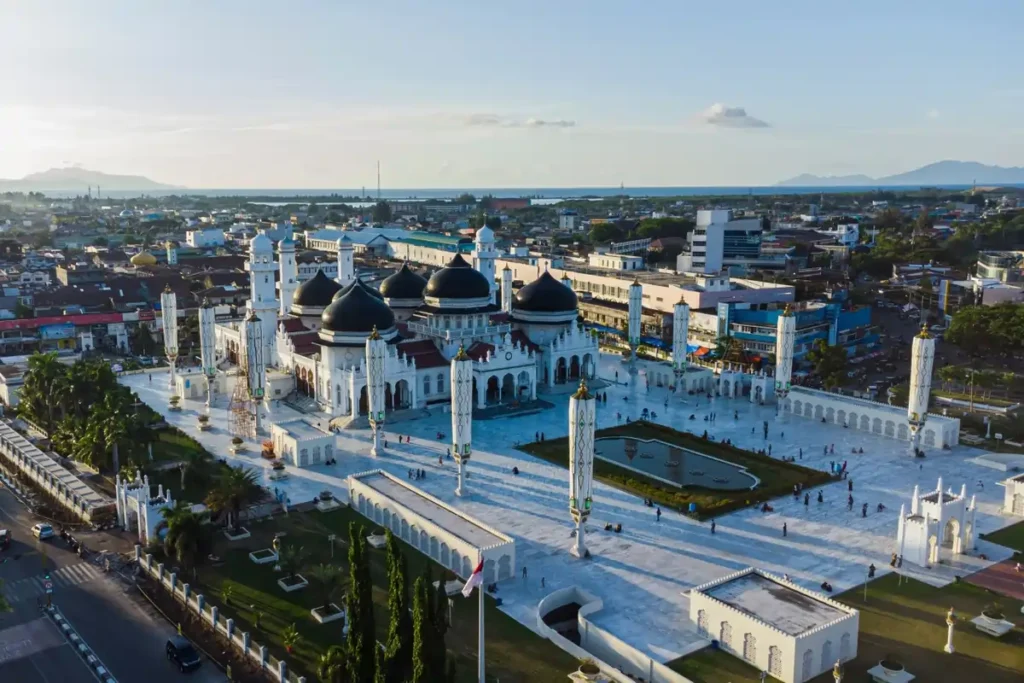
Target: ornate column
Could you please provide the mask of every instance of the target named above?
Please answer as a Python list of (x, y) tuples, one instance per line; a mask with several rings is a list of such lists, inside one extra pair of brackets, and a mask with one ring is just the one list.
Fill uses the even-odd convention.
[(501, 272), (501, 304), (502, 310), (506, 313), (511, 313), (512, 305), (512, 283), (513, 279), (511, 269), (506, 265)]
[(631, 352), (628, 372), (633, 383), (636, 379), (637, 371), (636, 356), (640, 341), (642, 326), (642, 287), (637, 279), (629, 286), (628, 301), (628, 342)]
[(175, 388), (175, 365), (178, 352), (178, 336), (177, 315), (176, 296), (168, 283), (161, 295), (161, 315), (163, 330), (165, 353), (170, 366), (169, 381), (173, 394)]
[(471, 457), (472, 427), (472, 414), (473, 408), (472, 393), (473, 381), (472, 360), (466, 353), (464, 347), (460, 346), (459, 350), (451, 362), (451, 371), (450, 384), (453, 446), (452, 451), (458, 467), (458, 481), (455, 493), (459, 496), (466, 495), (465, 482), (465, 467)]
[(679, 303), (675, 304), (673, 310), (673, 326), (672, 353), (675, 393), (680, 396), (686, 396), (684, 377), (687, 365), (687, 347), (689, 316), (689, 306), (681, 299)]
[(366, 367), (368, 402), (368, 412), (369, 420), (372, 431), (372, 444), (370, 454), (375, 457), (381, 455), (381, 444), (383, 427), (386, 413), (385, 396), (385, 365), (386, 343), (380, 336), (375, 325), (366, 343)]
[(243, 331), (245, 339), (246, 361), (245, 365), (248, 394), (251, 399), (255, 429), (258, 434), (261, 426), (260, 402), (265, 399), (266, 365), (262, 335), (263, 330), (261, 320), (252, 309), (244, 322), (244, 327)]
[(955, 652), (953, 644), (953, 637), (956, 618), (954, 609), (951, 607), (947, 613), (946, 617), (947, 631), (947, 641), (944, 650), (945, 653), (952, 654)]
[(796, 324), (796, 319), (788, 303), (783, 312), (778, 318), (777, 323), (775, 376), (775, 390), (777, 401), (781, 404), (788, 395), (791, 385), (795, 346)]
[(911, 439), (910, 438), (911, 453), (915, 456), (920, 446), (921, 431), (927, 419), (930, 396), (931, 380), (935, 351), (935, 341), (928, 332), (926, 327), (922, 326), (921, 332), (913, 339), (911, 363), (911, 370), (907, 412)]
[(208, 415), (212, 402), (212, 386), (217, 372), (215, 346), (215, 311), (208, 299), (204, 299), (198, 313), (200, 344), (200, 352), (203, 374), (206, 381), (207, 397), (206, 406)]
[(588, 555), (584, 538), (584, 525), (591, 512), (592, 504), (592, 495), (595, 427), (596, 423), (596, 402), (593, 396), (589, 394), (585, 379), (582, 379), (578, 390), (570, 399), (569, 414), (569, 454), (570, 458), (569, 487), (569, 511), (576, 526), (574, 543), (570, 550), (571, 555), (582, 558)]

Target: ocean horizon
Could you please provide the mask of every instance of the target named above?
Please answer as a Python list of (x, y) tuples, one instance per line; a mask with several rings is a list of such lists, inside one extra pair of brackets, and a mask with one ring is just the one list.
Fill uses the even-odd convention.
[[(453, 199), (465, 193), (471, 194), (478, 198), (489, 195), (500, 198), (529, 198), (536, 204), (552, 204), (561, 200), (626, 196), (634, 198), (657, 197), (722, 196), (784, 196), (818, 194), (862, 193), (876, 191), (917, 191), (922, 189), (967, 190), (973, 186), (966, 184), (944, 185), (810, 186), (693, 186), (538, 188), (400, 188), (380, 190), (380, 198), (386, 200), (422, 200)], [(120, 198), (184, 196), (296, 199), (296, 203), (312, 198), (327, 204), (332, 198), (360, 198), (356, 201), (371, 201), (376, 199), (376, 192), (364, 196), (362, 189), (302, 188), (217, 188), (202, 189), (177, 188), (145, 191), (132, 190), (103, 191), (102, 198)], [(64, 190), (40, 190), (49, 197), (72, 197), (83, 194)], [(1003, 185), (1007, 187), (1024, 187), (1024, 185)]]

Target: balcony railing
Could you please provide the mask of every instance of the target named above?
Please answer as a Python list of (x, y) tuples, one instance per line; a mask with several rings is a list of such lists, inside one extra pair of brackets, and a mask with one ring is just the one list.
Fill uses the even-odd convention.
[(448, 329), (435, 327), (421, 323), (409, 322), (407, 326), (408, 330), (422, 336), (441, 338), (449, 341), (453, 341), (473, 337), (485, 337), (497, 335), (503, 335), (511, 332), (511, 325), (507, 323), (482, 327), (469, 327), (458, 329)]

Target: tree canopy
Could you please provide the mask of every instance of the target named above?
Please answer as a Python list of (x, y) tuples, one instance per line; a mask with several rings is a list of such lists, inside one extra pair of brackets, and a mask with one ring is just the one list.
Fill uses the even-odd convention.
[(994, 353), (1017, 353), (1024, 350), (1024, 305), (1008, 303), (991, 306), (975, 306), (965, 307), (956, 312), (946, 334), (946, 338), (974, 355), (984, 355)]
[(814, 365), (814, 371), (822, 381), (826, 389), (833, 389), (845, 383), (848, 361), (847, 351), (842, 347), (837, 345), (830, 345), (823, 339), (818, 339), (807, 353), (807, 359)]
[(377, 202), (373, 209), (372, 217), (375, 223), (385, 223), (391, 220), (393, 215), (392, 208), (388, 202), (382, 200)]

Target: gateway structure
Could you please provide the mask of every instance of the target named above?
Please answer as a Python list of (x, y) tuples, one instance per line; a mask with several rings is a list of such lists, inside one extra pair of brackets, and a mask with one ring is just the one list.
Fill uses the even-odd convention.
[[(361, 419), (383, 424), (390, 413), (450, 401), (452, 389), (447, 366), (461, 347), (472, 361), (470, 391), (475, 408), (537, 400), (538, 390), (567, 391), (582, 378), (592, 376), (598, 362), (597, 338), (583, 331), (577, 322), (578, 304), (575, 293), (546, 272), (512, 296), (506, 288), (501, 293), (505, 311), (496, 304), (494, 235), (486, 226), (477, 232), (473, 268), (458, 252), (428, 280), (405, 265), (374, 289), (355, 276), (351, 241), (339, 240), (339, 279), (331, 280), (321, 271), (296, 287), (294, 245), (289, 238), (279, 244), (280, 261), (275, 265), (271, 240), (262, 232), (251, 240), (248, 265), (252, 291), (247, 309), (260, 321), (264, 362), (269, 376), (281, 373), (290, 378), (289, 387), (274, 386), (267, 399), (290, 396), (330, 414), (341, 427)], [(244, 365), (248, 350), (242, 323), (234, 321), (215, 325), (216, 356), (229, 365)], [(373, 396), (366, 344), (375, 328), (379, 343), (373, 344), (373, 373), (382, 380), (381, 406)], [(276, 300), (273, 270), (280, 267), (281, 301)]]
[(804, 589), (793, 583), (752, 567), (694, 588), (690, 592), (690, 618), (702, 636), (717, 641), (721, 649), (786, 683), (801, 683), (833, 669), (837, 661), (844, 662), (856, 658), (859, 626), (859, 612), (818, 593)]
[(948, 559), (964, 554), (975, 546), (975, 523), (976, 501), (973, 495), (968, 500), (966, 485), (962, 485), (959, 495), (943, 489), (943, 482), (939, 477), (936, 490), (923, 494), (915, 487), (912, 495), (910, 513), (906, 515), (906, 506), (901, 506), (897, 536), (898, 553), (906, 560), (925, 567), (940, 563), (944, 549), (948, 549)]

